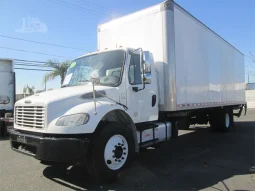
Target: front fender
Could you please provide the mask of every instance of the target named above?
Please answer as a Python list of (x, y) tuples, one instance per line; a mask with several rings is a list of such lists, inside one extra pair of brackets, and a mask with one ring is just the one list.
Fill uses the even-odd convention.
[[(106, 101), (98, 101), (96, 104), (96, 115), (95, 113), (94, 106), (94, 102), (89, 102), (80, 104), (71, 108), (62, 115), (57, 117), (49, 123), (47, 128), (46, 133), (57, 134), (80, 134), (93, 133), (101, 120), (105, 115), (111, 111), (116, 110), (120, 110), (124, 111), (123, 107)], [(76, 114), (77, 113), (86, 113), (90, 116), (89, 120), (86, 124), (78, 126), (57, 126), (55, 125), (58, 119), (63, 116), (68, 115)]]

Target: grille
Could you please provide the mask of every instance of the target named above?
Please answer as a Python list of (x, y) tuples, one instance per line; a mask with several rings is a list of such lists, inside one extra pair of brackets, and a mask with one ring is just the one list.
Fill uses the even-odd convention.
[(38, 129), (44, 128), (45, 110), (46, 109), (42, 106), (17, 106), (15, 109), (15, 123), (20, 126), (24, 127), (35, 128), (40, 128)]

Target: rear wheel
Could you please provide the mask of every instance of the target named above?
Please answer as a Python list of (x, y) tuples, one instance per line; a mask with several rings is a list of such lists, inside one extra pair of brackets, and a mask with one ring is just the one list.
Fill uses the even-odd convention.
[(134, 156), (135, 152), (135, 146), (132, 134), (128, 129), (123, 127), (119, 124), (115, 123), (109, 123), (98, 133), (93, 141), (89, 151), (86, 163), (87, 168), (89, 173), (97, 180), (101, 182), (109, 182), (114, 181), (122, 170), (130, 164)]
[(234, 123), (233, 114), (233, 110), (231, 109), (223, 109), (225, 110), (220, 110), (211, 114), (211, 119), (210, 123), (212, 128), (215, 130), (222, 132), (227, 132), (233, 127)]
[(183, 130), (188, 130), (190, 126), (189, 118), (187, 117), (180, 119), (179, 122), (179, 128)]
[(178, 121), (174, 121), (173, 123), (172, 121), (172, 136), (170, 137), (174, 138), (177, 138), (178, 137), (179, 127), (179, 122)]
[(6, 126), (4, 121), (0, 121), (0, 137), (4, 137), (6, 134)]

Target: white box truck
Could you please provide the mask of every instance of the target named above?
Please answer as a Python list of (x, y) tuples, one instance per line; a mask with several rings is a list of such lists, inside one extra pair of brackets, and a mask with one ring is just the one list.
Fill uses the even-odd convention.
[(0, 137), (6, 135), (7, 131), (7, 124), (10, 122), (5, 119), (8, 118), (12, 115), (13, 115), (15, 99), (15, 76), (13, 64), (14, 61), (11, 59), (4, 59), (0, 58)]
[(239, 116), (246, 105), (244, 82), (244, 57), (242, 53), (174, 2), (170, 0), (160, 4), (111, 21), (98, 26), (98, 51), (81, 56), (72, 62), (67, 72), (62, 88), (34, 95), (19, 101), (15, 105), (15, 125), (10, 137), (12, 149), (33, 156), (46, 164), (53, 162), (61, 162), (70, 164), (85, 163), (89, 172), (96, 178), (100, 180), (113, 180), (119, 172), (130, 164), (134, 156), (141, 148), (151, 146), (178, 136), (178, 128), (188, 128), (190, 124), (209, 124), (215, 131), (228, 132), (234, 124), (234, 115)]

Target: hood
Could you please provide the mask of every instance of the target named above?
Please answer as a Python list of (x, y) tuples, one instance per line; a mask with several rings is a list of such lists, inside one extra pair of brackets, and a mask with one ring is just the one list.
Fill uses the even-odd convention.
[[(42, 102), (46, 104), (56, 101), (62, 100), (83, 95), (87, 93), (92, 93), (93, 91), (92, 85), (79, 85), (81, 86), (76, 86), (61, 88), (44, 92), (35, 94), (18, 101), (18, 103), (23, 102), (24, 103), (30, 102), (34, 103), (38, 102)], [(98, 91), (104, 90), (107, 94), (108, 94), (110, 91), (112, 95), (112, 92), (111, 90), (115, 90), (116, 88), (117, 87), (99, 86), (95, 86), (95, 90)]]

